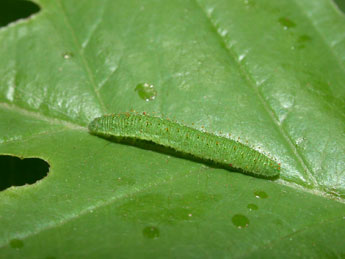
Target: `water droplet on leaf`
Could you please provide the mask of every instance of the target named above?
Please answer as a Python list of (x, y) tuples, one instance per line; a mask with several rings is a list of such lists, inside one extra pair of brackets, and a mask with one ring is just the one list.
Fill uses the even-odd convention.
[(243, 228), (248, 227), (249, 223), (249, 219), (245, 216), (240, 214), (237, 214), (232, 217), (232, 221), (235, 226), (239, 228)]
[(66, 52), (62, 54), (62, 57), (65, 59), (69, 59), (73, 57), (73, 53), (69, 52)]
[(157, 91), (156, 91), (154, 86), (151, 84), (145, 83), (141, 83), (136, 86), (135, 91), (137, 91), (140, 98), (146, 101), (151, 101), (155, 99), (157, 95)]
[(148, 226), (143, 229), (143, 233), (144, 237), (151, 239), (155, 239), (158, 238), (160, 233), (159, 234), (159, 229), (153, 226)]
[(254, 204), (249, 204), (248, 203), (247, 208), (252, 211), (253, 210), (258, 210), (258, 206)]
[(262, 191), (255, 191), (254, 194), (256, 198), (262, 198), (263, 199), (268, 198), (268, 196), (266, 192)]

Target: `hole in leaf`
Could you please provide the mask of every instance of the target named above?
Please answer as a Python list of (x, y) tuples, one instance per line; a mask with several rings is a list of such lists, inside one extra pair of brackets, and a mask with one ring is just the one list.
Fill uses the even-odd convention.
[(37, 158), (29, 158), (21, 159), (17, 157), (5, 155), (0, 155), (0, 191), (4, 190), (12, 186), (19, 186), (27, 184), (32, 184), (48, 175), (49, 168), (49, 164), (45, 161), (41, 159)]
[(20, 19), (26, 18), (33, 14), (38, 12), (41, 8), (36, 4), (32, 2), (24, 0), (0, 0), (0, 28), (7, 25), (12, 22), (16, 21)]

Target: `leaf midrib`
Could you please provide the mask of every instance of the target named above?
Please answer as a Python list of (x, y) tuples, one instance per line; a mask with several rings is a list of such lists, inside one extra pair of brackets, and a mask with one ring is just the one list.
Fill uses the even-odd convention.
[(9, 110), (14, 111), (25, 116), (27, 116), (43, 121), (47, 122), (53, 125), (62, 125), (68, 128), (75, 130), (86, 130), (88, 129), (84, 126), (80, 124), (78, 124), (65, 120), (58, 119), (53, 117), (48, 117), (44, 115), (41, 113), (36, 112), (25, 109), (13, 103), (0, 102), (0, 108), (1, 108)]
[[(26, 110), (13, 104), (4, 103), (0, 103), (0, 108), (7, 109), (13, 111), (13, 110), (24, 115), (50, 123), (52, 125), (61, 125), (65, 126), (68, 130), (78, 130), (83, 132), (87, 131), (88, 133), (88, 128), (71, 122), (54, 118), (48, 117), (36, 112)], [(278, 179), (275, 183), (290, 187), (290, 188), (303, 191), (309, 193), (313, 195), (340, 202), (341, 203), (345, 203), (345, 200), (338, 197), (317, 189), (309, 189), (301, 185), (281, 179)], [(65, 128), (60, 130), (50, 131), (38, 132), (40, 133), (30, 135), (29, 137), (20, 139), (5, 141), (0, 144), (4, 144), (12, 142), (21, 141), (19, 142), (27, 141), (42, 135), (49, 135), (67, 130)]]
[(200, 9), (220, 39), (224, 46), (231, 59), (235, 61), (239, 68), (241, 75), (252, 89), (257, 96), (260, 102), (269, 116), (275, 127), (281, 134), (287, 144), (288, 148), (292, 151), (300, 165), (305, 171), (307, 177), (308, 177), (307, 181), (313, 185), (314, 187), (318, 187), (318, 184), (315, 178), (311, 172), (310, 166), (301, 153), (296, 148), (291, 139), (283, 127), (281, 127), (274, 115), (273, 111), (261, 94), (255, 86), (255, 82), (248, 70), (238, 61), (237, 56), (233, 51), (228, 45), (223, 36), (218, 32), (216, 24), (213, 21), (211, 16), (204, 10), (202, 6), (198, 1), (199, 0), (194, 0), (199, 9)]

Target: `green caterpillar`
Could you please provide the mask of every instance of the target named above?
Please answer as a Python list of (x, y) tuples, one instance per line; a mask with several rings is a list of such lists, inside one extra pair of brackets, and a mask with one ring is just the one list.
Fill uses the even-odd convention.
[(241, 171), (259, 176), (271, 178), (279, 175), (281, 165), (255, 150), (239, 142), (204, 132), (164, 119), (144, 114), (125, 113), (121, 114), (106, 115), (96, 118), (89, 124), (89, 130), (92, 134), (99, 135), (106, 137), (125, 137), (155, 142), (160, 145), (171, 148), (177, 151), (189, 154), (197, 158), (205, 160), (210, 160), (221, 165), (237, 169)]

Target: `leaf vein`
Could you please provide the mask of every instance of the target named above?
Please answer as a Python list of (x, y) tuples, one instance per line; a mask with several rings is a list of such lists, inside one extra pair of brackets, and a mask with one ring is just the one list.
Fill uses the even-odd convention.
[(270, 240), (269, 242), (258, 246), (254, 249), (243, 255), (240, 256), (246, 258), (254, 252), (259, 250), (263, 250), (266, 248), (272, 249), (282, 241), (302, 233), (315, 227), (319, 227), (319, 226), (338, 221), (343, 219), (343, 216), (338, 217), (326, 219), (316, 223), (307, 225), (298, 230), (295, 231), (291, 233), (285, 235), (279, 238), (274, 240)]
[(94, 91), (103, 111), (101, 111), (105, 114), (107, 110), (105, 105), (101, 97), (101, 96), (97, 90), (96, 82), (95, 81), (94, 76), (86, 58), (85, 57), (83, 52), (81, 48), (77, 37), (75, 31), (72, 26), (68, 18), (67, 13), (61, 1), (62, 0), (57, 0), (57, 2), (60, 6), (66, 25), (69, 29), (71, 32), (76, 49), (79, 49), (79, 54), (83, 63), (84, 67), (89, 79)]
[(53, 124), (62, 125), (68, 128), (73, 129), (85, 130), (86, 128), (82, 126), (68, 121), (47, 117), (39, 113), (31, 111), (29, 111), (18, 106), (14, 104), (10, 104), (2, 102), (0, 102), (0, 108), (18, 112), (19, 113), (23, 115), (27, 116), (43, 121)]
[(104, 14), (104, 12), (106, 4), (101, 4), (99, 5), (103, 7), (102, 8), (101, 13), (99, 17), (96, 21), (91, 27), (89, 34), (86, 38), (82, 43), (81, 48), (82, 46), (82, 50), (86, 50), (85, 49), (93, 36), (95, 32), (103, 20)]
[(220, 39), (229, 55), (237, 64), (239, 68), (240, 72), (242, 76), (247, 82), (257, 96), (260, 102), (271, 119), (274, 125), (281, 134), (288, 145), (288, 146), (293, 153), (304, 170), (306, 175), (310, 179), (308, 179), (312, 185), (317, 186), (318, 184), (315, 178), (311, 172), (310, 166), (302, 154), (296, 148), (291, 139), (287, 133), (284, 129), (279, 123), (276, 115), (258, 89), (256, 83), (248, 71), (243, 66), (236, 57), (237, 56), (234, 52), (228, 45), (224, 38), (219, 32), (216, 25), (213, 21), (211, 16), (207, 13), (199, 2), (199, 0), (194, 0), (196, 4), (203, 13), (213, 28)]
[[(154, 183), (150, 183), (143, 187), (139, 189), (135, 187), (128, 193), (112, 197), (106, 201), (100, 202), (97, 204), (93, 205), (81, 210), (78, 214), (72, 213), (68, 215), (63, 219), (56, 221), (52, 221), (46, 224), (46, 225), (20, 237), (22, 239), (28, 238), (36, 235), (42, 232), (47, 230), (56, 228), (81, 217), (95, 210), (112, 204), (120, 200), (125, 199), (140, 193), (151, 189), (154, 187), (162, 185), (171, 183), (179, 179), (182, 179), (192, 174), (183, 174), (176, 177), (172, 177), (169, 179), (165, 179), (161, 181)], [(7, 245), (9, 241), (0, 244), (0, 249)], [(18, 237), (18, 233), (14, 233), (17, 235)]]
[[(301, 7), (299, 1), (294, 0), (293, 3), (295, 3), (295, 4), (307, 18), (307, 19), (314, 29), (316, 33), (320, 36), (321, 39), (330, 51), (331, 53), (337, 61), (339, 65), (339, 66), (345, 73), (345, 68), (343, 63), (340, 58), (341, 56), (336, 53), (335, 54), (334, 48), (331, 47), (327, 41), (324, 35), (325, 34), (322, 34), (316, 25), (312, 20), (310, 16), (306, 11), (305, 13), (305, 8)], [(345, 38), (345, 34), (343, 34), (344, 36)], [(343, 41), (342, 39), (341, 42)]]

